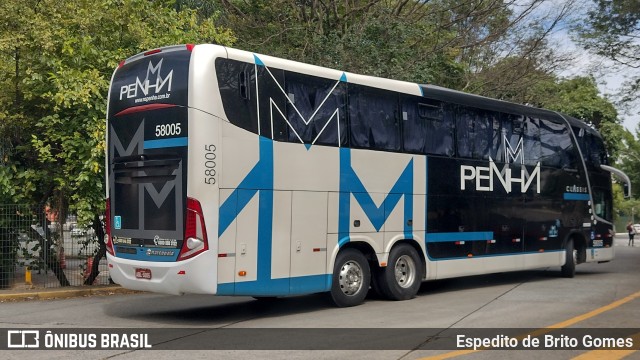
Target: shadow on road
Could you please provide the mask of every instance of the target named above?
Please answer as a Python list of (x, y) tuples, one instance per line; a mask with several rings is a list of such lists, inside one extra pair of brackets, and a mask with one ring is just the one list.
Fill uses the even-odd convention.
[[(105, 310), (107, 315), (118, 318), (136, 319), (151, 324), (200, 327), (222, 327), (249, 320), (264, 319), (324, 311), (342, 311), (333, 306), (327, 294), (320, 294), (272, 299), (256, 299), (249, 297), (219, 297), (208, 295), (194, 295), (176, 296), (147, 293), (123, 297), (122, 300), (106, 305)], [(505, 285), (515, 285), (545, 281), (574, 281), (581, 278), (611, 273), (611, 268), (605, 264), (584, 264), (578, 266), (575, 279), (567, 279), (560, 277), (559, 268), (482, 275), (432, 281), (423, 283), (417, 297), (429, 296), (437, 293), (464, 291), (478, 288)], [(371, 294), (366, 301), (371, 304), (388, 302)]]

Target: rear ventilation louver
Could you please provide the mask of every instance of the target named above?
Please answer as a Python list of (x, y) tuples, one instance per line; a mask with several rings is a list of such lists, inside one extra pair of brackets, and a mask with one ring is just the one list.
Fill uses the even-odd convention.
[(175, 170), (179, 167), (181, 159), (178, 154), (154, 154), (152, 155), (142, 154), (136, 155), (120, 157), (115, 157), (112, 164), (115, 183), (124, 184), (155, 183), (165, 183), (176, 179)]

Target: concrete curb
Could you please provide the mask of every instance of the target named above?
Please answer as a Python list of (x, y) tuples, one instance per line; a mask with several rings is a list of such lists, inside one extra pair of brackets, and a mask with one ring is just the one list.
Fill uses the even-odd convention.
[(37, 300), (62, 299), (78, 297), (93, 296), (103, 296), (121, 294), (127, 294), (140, 293), (142, 292), (126, 289), (119, 286), (93, 286), (91, 287), (75, 287), (51, 289), (42, 289), (18, 291), (9, 291), (5, 293), (0, 292), (0, 302), (14, 301)]

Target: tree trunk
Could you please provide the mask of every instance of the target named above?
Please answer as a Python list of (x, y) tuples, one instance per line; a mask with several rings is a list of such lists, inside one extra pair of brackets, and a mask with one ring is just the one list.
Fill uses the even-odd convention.
[(84, 285), (91, 285), (99, 275), (99, 264), (101, 260), (106, 254), (106, 244), (104, 240), (105, 232), (103, 225), (99, 218), (97, 214), (94, 217), (92, 226), (96, 235), (99, 246), (99, 250), (94, 256), (91, 270), (89, 276), (84, 280)]

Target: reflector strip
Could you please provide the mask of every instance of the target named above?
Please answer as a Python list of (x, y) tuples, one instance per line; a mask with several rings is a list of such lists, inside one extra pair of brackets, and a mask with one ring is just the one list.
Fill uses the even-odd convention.
[(160, 109), (169, 108), (177, 106), (178, 105), (170, 104), (159, 103), (157, 104), (150, 104), (133, 107), (128, 108), (117, 113), (115, 116), (119, 116), (126, 115), (139, 112), (155, 110)]
[(153, 50), (149, 50), (151, 51), (144, 52), (144, 56), (152, 55), (154, 54), (159, 53), (163, 50), (159, 49), (155, 49)]

